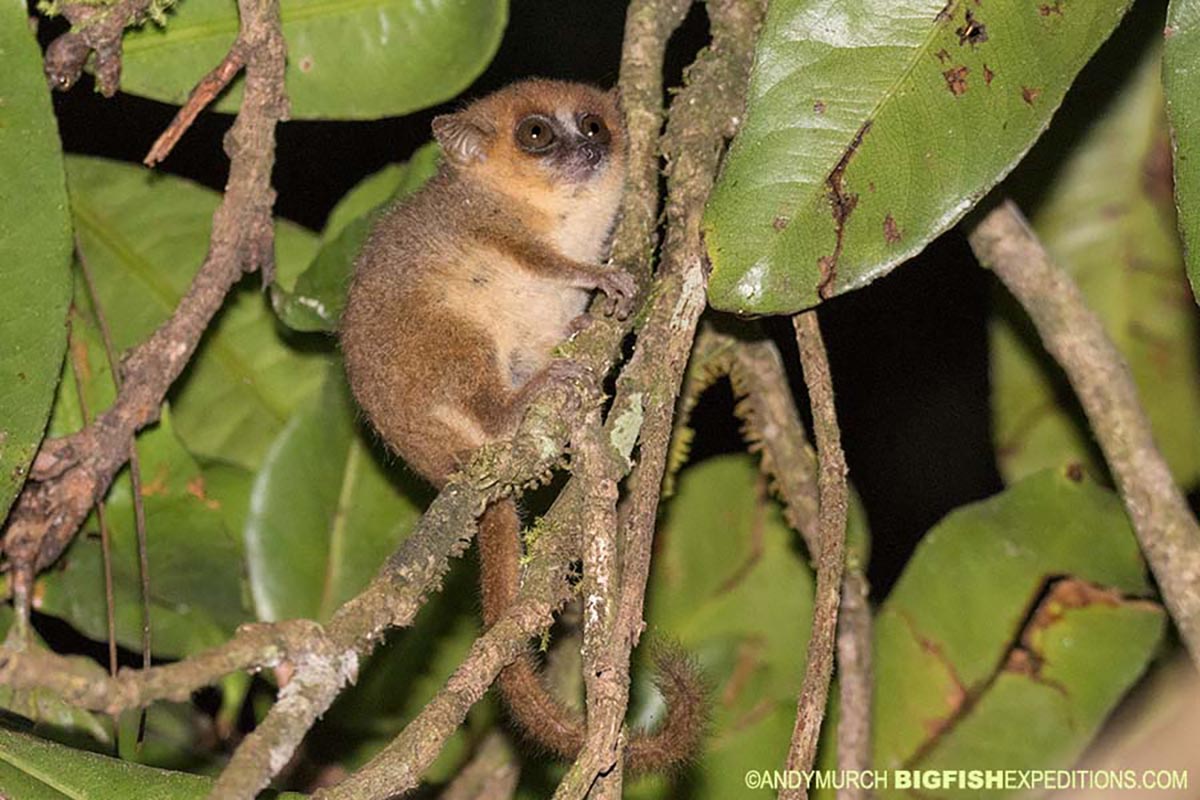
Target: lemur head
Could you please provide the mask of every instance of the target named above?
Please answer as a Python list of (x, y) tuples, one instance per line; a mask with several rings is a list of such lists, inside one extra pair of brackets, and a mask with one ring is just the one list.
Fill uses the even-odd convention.
[(520, 81), (470, 104), (460, 112), (434, 118), (432, 127), (450, 166), (461, 173), (466, 173), (505, 194), (562, 194), (565, 189), (580, 199), (590, 189), (620, 188), (624, 179), (625, 131), (615, 92), (606, 92), (586, 84), (538, 79)]

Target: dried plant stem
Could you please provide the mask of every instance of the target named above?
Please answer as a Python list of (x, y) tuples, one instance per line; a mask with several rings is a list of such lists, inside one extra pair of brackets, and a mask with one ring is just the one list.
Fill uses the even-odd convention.
[[(806, 666), (786, 768), (790, 771), (808, 771), (812, 768), (827, 701), (833, 666), (839, 604), (845, 558), (845, 537), (848, 503), (845, 461), (841, 446), (831, 377), (827, 357), (815, 311), (807, 311), (793, 318), (802, 366), (813, 412), (815, 434), (818, 448), (820, 549), (817, 554), (817, 581), (812, 628), (808, 645)], [(783, 788), (779, 796), (784, 800), (807, 798), (807, 788), (794, 788)]]
[(1154, 442), (1151, 428), (1125, 361), (1070, 276), (1054, 263), (1013, 202), (1005, 200), (977, 221), (969, 233), (970, 244), (981, 264), (991, 268), (1030, 316), (1048, 352), (1064, 370), (1079, 399), (1116, 482), (1141, 547), (1161, 589), (1166, 604), (1195, 663), (1200, 663), (1200, 527)]
[(146, 166), (153, 167), (165, 159), (196, 118), (236, 76), (245, 65), (246, 56), (244, 43), (239, 38), (230, 49), (219, 65), (197, 83), (191, 92), (186, 102), (177, 113), (170, 124), (156, 140), (142, 161)]

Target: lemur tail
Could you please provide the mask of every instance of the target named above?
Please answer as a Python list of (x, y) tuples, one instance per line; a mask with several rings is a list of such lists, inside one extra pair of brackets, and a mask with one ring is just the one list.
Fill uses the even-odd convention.
[[(626, 769), (637, 772), (668, 770), (691, 759), (697, 751), (708, 722), (707, 692), (699, 672), (684, 652), (671, 646), (656, 644), (654, 652), (658, 684), (668, 708), (663, 723), (652, 731), (633, 735), (625, 747)], [(583, 717), (560, 701), (542, 679), (531, 650), (501, 672), (497, 683), (515, 722), (530, 741), (563, 759), (575, 759), (583, 745), (585, 731)], [(491, 626), (515, 598), (519, 586), (521, 550), (519, 517), (513, 500), (503, 500), (490, 507), (480, 519), (479, 539), (481, 572), (482, 616), (485, 625)]]

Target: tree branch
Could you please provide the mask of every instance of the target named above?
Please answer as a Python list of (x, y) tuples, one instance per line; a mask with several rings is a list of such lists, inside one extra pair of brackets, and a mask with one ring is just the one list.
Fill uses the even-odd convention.
[[(808, 647), (805, 673), (786, 769), (799, 772), (811, 770), (826, 706), (833, 664), (839, 602), (845, 558), (845, 538), (848, 504), (845, 461), (841, 446), (830, 370), (815, 310), (802, 313), (793, 318), (804, 376), (812, 405), (820, 471), (818, 482), (819, 500), (820, 549), (817, 555), (817, 581), (812, 628)], [(807, 797), (807, 789), (803, 785), (797, 789), (785, 788), (780, 791), (781, 800)]]
[(565, 490), (548, 516), (545, 530), (531, 545), (530, 562), (518, 596), (491, 628), (481, 635), (445, 685), (396, 738), (364, 766), (335, 787), (314, 794), (314, 800), (365, 800), (403, 795), (417, 786), (423, 773), (431, 765), (450, 736), (461, 725), (471, 707), (482, 697), (504, 667), (513, 662), (525, 649), (528, 639), (552, 624), (554, 612), (571, 596), (570, 564), (578, 555), (579, 529), (570, 523), (579, 517), (579, 494)]
[[(268, 276), (273, 266), (273, 206), (275, 195), (269, 182), (275, 156), (274, 126), (289, 113), (284, 86), (285, 48), (274, 4), (244, 4), (239, 39), (247, 49), (249, 61), (245, 101), (224, 143), (231, 162), (225, 194), (214, 215), (208, 254), (173, 315), (122, 362), (122, 387), (114, 404), (81, 432), (43, 443), (30, 478), (12, 509), (3, 545), (14, 572), (13, 595), (19, 617), (26, 618), (33, 575), (53, 563), (67, 546), (97, 500), (104, 496), (113, 478), (130, 458), (130, 444), (135, 433), (158, 419), (164, 397), (189, 360), (203, 334), (229, 292), (245, 272), (261, 269)], [(117, 6), (107, 11), (117, 15)]]
[(21, 651), (0, 647), (0, 684), (17, 689), (47, 688), (53, 691), (65, 701), (81, 708), (112, 715), (143, 707), (160, 700), (186, 702), (194, 691), (217, 682), (224, 676), (237, 671), (269, 669), (287, 661), (296, 659), (327, 638), (317, 623), (305, 620), (243, 625), (230, 640), (220, 646), (172, 664), (144, 669), (121, 669), (115, 677), (110, 677), (92, 660), (60, 656), (40, 648), (28, 648)]
[(1055, 265), (1013, 202), (1006, 200), (976, 222), (968, 238), (979, 262), (992, 269), (1030, 316), (1046, 348), (1067, 374), (1109, 465), (1143, 551), (1194, 663), (1200, 663), (1200, 527), (1156, 446), (1149, 423), (1124, 359), (1068, 274)]
[(77, 81), (91, 53), (95, 52), (95, 73), (97, 90), (105, 97), (112, 97), (119, 87), (120, 82), (123, 34), (126, 27), (143, 24), (152, 0), (118, 0), (112, 4), (80, 2), (64, 2), (61, 7), (61, 14), (72, 24), (72, 29), (53, 40), (48, 47), (44, 60), (44, 71), (52, 88), (65, 91)]

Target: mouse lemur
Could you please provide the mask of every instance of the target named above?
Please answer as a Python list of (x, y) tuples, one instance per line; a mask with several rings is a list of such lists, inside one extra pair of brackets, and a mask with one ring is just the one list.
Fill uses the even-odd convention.
[[(611, 312), (627, 315), (636, 285), (625, 271), (602, 265), (620, 203), (625, 173), (624, 126), (614, 93), (575, 83), (530, 79), (510, 86), (453, 113), (435, 118), (431, 127), (444, 152), (441, 170), (421, 191), (387, 209), (379, 218), (358, 259), (340, 331), (349, 380), (358, 401), (384, 440), (408, 465), (439, 487), (479, 445), (513, 436), (535, 393), (562, 374), (551, 362), (551, 351), (587, 321), (586, 308), (595, 289), (607, 296)], [(499, 685), (515, 720), (536, 743), (562, 756), (574, 757), (583, 742), (583, 723), (578, 714), (556, 699), (542, 682), (531, 652), (501, 673)], [(684, 664), (666, 662), (663, 686), (670, 710), (657, 732), (633, 737), (625, 750), (632, 769), (660, 769), (688, 756), (697, 743), (704, 713), (698, 687)], [(479, 540), (484, 623), (491, 625), (517, 594), (520, 571), (520, 521), (513, 500), (493, 504), (480, 520)]]

